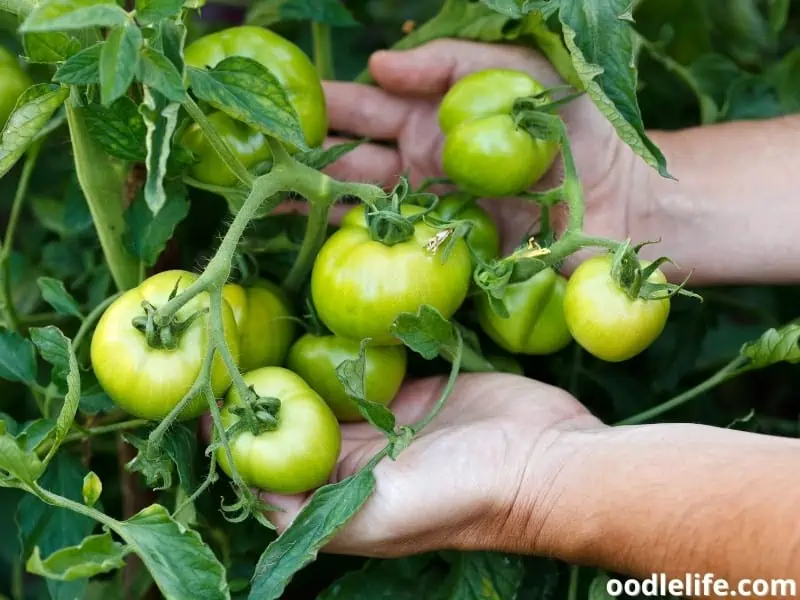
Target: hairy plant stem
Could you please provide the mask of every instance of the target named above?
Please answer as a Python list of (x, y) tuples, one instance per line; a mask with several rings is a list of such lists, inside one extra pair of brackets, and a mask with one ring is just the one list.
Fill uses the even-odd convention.
[(465, 347), (460, 331), (456, 329), (456, 334), (458, 341), (458, 345), (452, 361), (451, 371), (444, 389), (440, 398), (435, 406), (426, 416), (416, 423), (411, 426), (411, 429), (415, 435), (433, 421), (443, 408), (446, 401), (454, 389), (460, 370)]
[(635, 425), (647, 422), (659, 416), (684, 404), (703, 393), (730, 379), (739, 376), (750, 369), (745, 365), (749, 359), (742, 356), (738, 356), (710, 377), (694, 387), (656, 406), (620, 421), (614, 424), (618, 426)]
[(196, 103), (189, 97), (182, 103), (189, 115), (198, 125), (209, 142), (212, 147), (232, 171), (239, 181), (250, 188), (253, 184), (254, 178), (244, 166), (225, 141), (219, 135), (216, 130)]
[(106, 299), (95, 307), (83, 320), (81, 325), (73, 340), (73, 348), (76, 353), (82, 344), (84, 339), (91, 330), (94, 325), (100, 318), (105, 311), (123, 292), (118, 292)]
[(331, 38), (331, 28), (329, 24), (312, 21), (311, 28), (313, 41), (314, 61), (320, 79), (325, 80), (334, 80), (335, 76)]
[[(61, 443), (62, 445), (75, 442), (83, 441), (90, 438), (116, 432), (142, 428), (152, 423), (144, 419), (132, 419), (123, 421), (81, 430), (68, 434)], [(37, 455), (45, 454), (52, 447), (53, 441), (48, 441), (37, 449)]]
[(11, 273), (9, 262), (13, 249), (13, 242), (22, 207), (27, 194), (29, 183), (39, 154), (40, 144), (35, 142), (28, 150), (14, 198), (4, 237), (1, 243), (2, 249), (0, 253), (0, 272), (2, 272), (2, 304), (6, 319), (6, 326), (16, 333), (19, 329), (19, 317), (14, 306), (11, 285)]

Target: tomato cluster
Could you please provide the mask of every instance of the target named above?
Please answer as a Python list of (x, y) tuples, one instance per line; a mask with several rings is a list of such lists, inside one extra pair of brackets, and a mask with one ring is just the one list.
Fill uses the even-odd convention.
[[(491, 70), (466, 77), (447, 94), (440, 109), (440, 122), (447, 139), (444, 151), (444, 170), (463, 190), (422, 206), (406, 200), (404, 191), (386, 205), (356, 205), (343, 218), (338, 229), (324, 242), (310, 271), (309, 295), (317, 319), (311, 331), (297, 338), (298, 311), (281, 288), (264, 279), (248, 285), (208, 286), (172, 311), (160, 310), (199, 279), (187, 271), (159, 272), (115, 300), (100, 318), (90, 346), (94, 373), (110, 397), (124, 410), (143, 419), (163, 420), (185, 402), (176, 418), (193, 419), (207, 410), (209, 386), (214, 398), (226, 398), (220, 419), (232, 438), (215, 453), (223, 470), (230, 475), (234, 465), (246, 484), (279, 493), (301, 493), (325, 483), (335, 465), (342, 444), (339, 423), (364, 420), (363, 409), (339, 377), (341, 364), (363, 360), (363, 394), (369, 402), (388, 406), (398, 393), (406, 374), (408, 354), (392, 330), (398, 316), (430, 305), (448, 320), (466, 304), (488, 338), (501, 350), (515, 355), (543, 355), (561, 351), (574, 339), (589, 352), (608, 361), (626, 360), (644, 350), (661, 332), (669, 311), (669, 299), (645, 300), (628, 294), (614, 277), (609, 255), (586, 260), (568, 280), (552, 268), (544, 268), (532, 277), (493, 288), (492, 298), (476, 284), (475, 271), (498, 265), (501, 248), (498, 227), (475, 197), (518, 194), (539, 179), (554, 161), (559, 144), (537, 139), (518, 127), (511, 114), (517, 98), (543, 95), (543, 87), (526, 74), (505, 70)], [(186, 48), (186, 63), (198, 67), (212, 67), (229, 56), (246, 56), (264, 64), (286, 88), (309, 145), (320, 145), (327, 132), (324, 95), (313, 65), (297, 47), (268, 30), (240, 26), (204, 37)], [(208, 118), (247, 169), (270, 157), (265, 136), (219, 112), (212, 112)], [(191, 175), (206, 184), (228, 186), (236, 179), (195, 125), (184, 132), (179, 141), (194, 153)], [(488, 356), (497, 369), (522, 374), (522, 367), (511, 355)], [(233, 382), (232, 365), (243, 372), (243, 381)], [(665, 282), (657, 269), (648, 277), (651, 283)], [(230, 355), (218, 347), (221, 334)], [(221, 303), (222, 316), (209, 314)], [(6, 67), (0, 54), (0, 78)]]

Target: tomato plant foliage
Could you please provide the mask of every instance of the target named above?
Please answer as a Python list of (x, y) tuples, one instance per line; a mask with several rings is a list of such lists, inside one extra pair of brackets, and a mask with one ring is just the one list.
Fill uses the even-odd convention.
[[(330, 178), (321, 170), (359, 146), (360, 140), (322, 148), (328, 124), (320, 79), (371, 81), (365, 61), (378, 48), (410, 49), (443, 37), (522, 46), (541, 51), (576, 94), (587, 94), (637, 156), (666, 178), (670, 167), (646, 131), (769, 117), (800, 110), (800, 12), (797, 2), (723, 1), (605, 0), (277, 0), (205, 4), (200, 0), (0, 0), (0, 532), (0, 597), (15, 598), (201, 598), (370, 598), (493, 599), (594, 597), (605, 580), (551, 560), (486, 552), (437, 552), (389, 561), (325, 556), (324, 547), (360, 511), (376, 489), (376, 465), (399, 457), (444, 406), (460, 371), (515, 370), (570, 390), (607, 422), (633, 423), (672, 418), (798, 436), (794, 365), (800, 361), (797, 290), (761, 287), (705, 290), (703, 304), (679, 297), (690, 293), (653, 276), (628, 242), (582, 235), (583, 197), (560, 107), (569, 100), (532, 82), (523, 98), (504, 98), (501, 117), (525, 147), (547, 148), (540, 170), (545, 171), (557, 147), (564, 162), (564, 181), (552, 191), (526, 196), (543, 207), (542, 232), (501, 257), (497, 229), (466, 188), (443, 200), (399, 177), (393, 190)], [(628, 363), (604, 362), (564, 316), (562, 282), (555, 273), (564, 258), (592, 244), (610, 250), (602, 275), (619, 285), (619, 296), (640, 307), (659, 302), (667, 322), (633, 350), (612, 354)], [(310, 495), (292, 525), (278, 536), (267, 516), (276, 509), (250, 488), (253, 464), (236, 468), (244, 439), (262, 439), (273, 460), (289, 460), (277, 450), (295, 445), (313, 473), (270, 485)], [(253, 385), (244, 372), (278, 373), (287, 356), (311, 386), (296, 385), (324, 418), (325, 435), (297, 437), (282, 419), (294, 409), (285, 386)], [(444, 374), (449, 382), (431, 413), (408, 425), (398, 424), (389, 404), (407, 370), (410, 375)], [(379, 432), (383, 447), (357, 472), (340, 480), (331, 465), (339, 448), (334, 413), (341, 421), (364, 421)], [(329, 223), (332, 205), (341, 200), (363, 204), (339, 230)], [(560, 238), (548, 226), (551, 206), (562, 199), (571, 217)], [(308, 216), (272, 212), (281, 202), (298, 196), (310, 201)], [(402, 254), (431, 275), (423, 288), (397, 266)], [(159, 274), (192, 271), (152, 295), (142, 294)], [(120, 299), (134, 297), (123, 323), (106, 326)], [(91, 351), (97, 323), (112, 352), (99, 359)], [(766, 388), (770, 398), (754, 408), (749, 390)], [(170, 368), (137, 372), (146, 357)], [(399, 285), (388, 295), (373, 284)], [(124, 396), (129, 415), (112, 400)], [(349, 234), (352, 246), (334, 251)]]

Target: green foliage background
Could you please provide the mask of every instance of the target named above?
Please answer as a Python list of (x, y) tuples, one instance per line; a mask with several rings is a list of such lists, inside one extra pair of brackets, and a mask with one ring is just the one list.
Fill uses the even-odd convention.
[[(787, 0), (643, 0), (633, 13), (638, 34), (639, 100), (646, 128), (675, 129), (737, 119), (761, 119), (800, 110), (800, 2)], [(742, 344), (797, 317), (800, 293), (796, 287), (744, 287), (700, 290), (704, 303), (678, 298), (665, 333), (647, 353), (623, 365), (609, 365), (593, 359), (574, 346), (549, 360), (528, 360), (525, 373), (568, 389), (608, 423), (623, 419), (695, 385), (737, 355)], [(40, 276), (61, 279), (85, 312), (108, 295), (111, 283), (85, 201), (72, 171), (73, 163), (62, 134), (49, 138), (32, 179), (31, 199), (22, 218), (11, 263), (16, 304), (28, 325), (37, 325), (43, 308)], [(365, 563), (362, 559), (324, 556), (294, 579), (286, 598), (368, 599), (380, 589), (386, 598), (478, 598), (468, 592), (471, 577), (513, 578), (521, 562), (500, 566), (484, 554), (445, 554)], [(0, 489), (0, 595), (19, 598), (123, 598), (119, 579), (84, 584), (51, 582), (26, 574), (18, 559), (37, 543), (45, 553), (81, 541), (92, 525), (68, 512), (44, 510), (42, 504), (13, 490)], [(781, 364), (745, 376), (701, 396), (664, 418), (794, 436), (799, 434), (796, 366)], [(428, 0), (360, 0), (345, 3), (361, 26), (334, 28), (335, 66), (340, 79), (356, 78), (372, 51), (398, 42), (406, 21), (423, 22), (438, 12), (441, 3)], [(217, 500), (227, 491), (220, 483), (199, 501), (197, 515), (186, 515), (187, 523), (197, 523), (205, 538), (228, 567), (232, 591), (243, 588), (271, 534), (250, 524), (230, 525), (219, 516)], [(159, 267), (203, 264), (217, 240), (227, 209), (218, 197), (193, 190), (190, 205), (176, 198), (173, 212), (190, 215), (177, 226), (176, 238), (159, 260)], [(570, 582), (569, 567), (541, 559), (524, 559), (526, 570), (519, 599), (566, 598)], [(110, 515), (122, 517), (124, 485), (119, 481), (117, 447), (111, 438), (94, 442), (92, 468), (104, 480), (103, 507)], [(264, 0), (251, 6), (213, 4), (203, 8), (203, 18), (191, 24), (190, 37), (250, 19), (265, 19), (279, 2)], [(50, 489), (73, 497), (86, 472), (79, 447), (59, 455), (47, 476)], [(0, 409), (19, 424), (40, 415), (23, 386), (0, 380)], [(302, 228), (289, 218), (264, 220), (248, 232), (251, 240), (271, 231), (287, 230), (285, 245), (290, 248)], [(108, 400), (87, 376), (80, 408), (88, 413), (109, 409)], [(0, 182), (0, 223), (5, 223), (21, 170), (19, 166)], [(276, 25), (276, 29), (310, 50), (309, 26), (289, 22)], [(0, 20), (2, 44), (19, 49), (11, 32), (16, 24)], [(130, 584), (131, 593), (148, 588), (149, 576), (142, 569)], [(72, 337), (76, 324), (67, 317), (49, 315)], [(577, 585), (583, 598), (594, 573), (584, 571)], [(289, 263), (269, 259), (269, 267), (277, 276)], [(769, 210), (755, 204), (750, 210)]]

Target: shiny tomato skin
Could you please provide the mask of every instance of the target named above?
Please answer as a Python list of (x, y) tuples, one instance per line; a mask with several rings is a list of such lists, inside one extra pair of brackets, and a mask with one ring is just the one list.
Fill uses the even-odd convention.
[(240, 366), (243, 372), (266, 366), (279, 366), (283, 364), (290, 346), (295, 337), (294, 315), (290, 303), (278, 286), (266, 280), (259, 280), (252, 286), (245, 288), (237, 284), (228, 284), (223, 289), (223, 296), (232, 308), (239, 332), (240, 358)]
[[(280, 399), (280, 406), (277, 416), (277, 429), (255, 435), (248, 432), (238, 433), (230, 443), (231, 453), (238, 472), (247, 484), (270, 492), (282, 494), (297, 494), (309, 491), (326, 483), (336, 465), (341, 445), (341, 434), (338, 423), (332, 411), (323, 400), (301, 377), (282, 367), (264, 367), (244, 374), (245, 383), (253, 388), (259, 396)], [(226, 429), (239, 419), (229, 409), (242, 401), (236, 389), (231, 388), (222, 411), (222, 421)], [(217, 449), (217, 458), (223, 471), (230, 476), (231, 467), (224, 449)]]
[(491, 197), (516, 195), (533, 185), (548, 171), (558, 152), (559, 145), (554, 141), (537, 139), (515, 124), (511, 113), (516, 99), (543, 93), (545, 87), (524, 72), (505, 69), (488, 69), (463, 77), (446, 94), (439, 108), (439, 124), (446, 137), (443, 152), (442, 163), (445, 173), (462, 189), (476, 196)]
[(21, 68), (16, 58), (11, 52), (0, 46), (0, 131), (12, 113), (19, 98), (26, 89), (32, 85), (31, 79)]
[[(316, 259), (311, 275), (311, 295), (319, 317), (334, 334), (354, 340), (370, 338), (373, 345), (389, 345), (401, 343), (390, 331), (395, 318), (402, 312), (416, 312), (423, 303), (433, 306), (446, 318), (450, 318), (465, 300), (472, 274), (471, 258), (464, 240), (457, 240), (447, 258), (443, 259), (443, 245), (432, 251), (425, 247), (440, 231), (420, 221), (416, 223), (413, 237), (407, 241), (390, 246), (371, 239), (365, 220), (364, 206), (357, 206), (345, 216), (341, 228), (326, 241)], [(402, 211), (405, 216), (422, 211), (421, 207), (404, 205)]]
[[(618, 362), (630, 359), (645, 350), (659, 337), (667, 321), (670, 310), (670, 302), (668, 298), (654, 300), (632, 299), (620, 288), (611, 275), (612, 255), (603, 255), (590, 258), (582, 263), (571, 276), (564, 295), (564, 311), (567, 325), (575, 340), (587, 351), (600, 359), (610, 362)], [(666, 283), (666, 277), (657, 269), (648, 280), (654, 283)]]
[[(163, 419), (190, 390), (200, 371), (210, 342), (208, 332), (208, 316), (203, 315), (195, 319), (181, 337), (177, 349), (159, 349), (149, 346), (143, 333), (132, 325), (133, 319), (144, 314), (142, 302), (147, 301), (157, 308), (166, 303), (177, 282), (179, 293), (196, 280), (196, 275), (185, 271), (166, 271), (150, 277), (137, 287), (126, 292), (111, 304), (99, 320), (91, 341), (91, 362), (99, 383), (116, 404), (131, 415), (150, 420)], [(221, 397), (230, 385), (231, 377), (217, 352), (212, 363), (211, 382), (215, 396)], [(234, 359), (238, 360), (239, 348), (234, 314), (228, 304), (223, 302), (223, 319), (226, 341)], [(201, 293), (180, 309), (175, 316), (182, 322), (198, 311), (209, 308), (210, 300), (207, 293)], [(208, 409), (206, 400), (200, 393), (180, 415), (181, 420), (197, 417)]]
[[(321, 336), (306, 334), (297, 340), (289, 351), (287, 367), (302, 377), (327, 403), (340, 421), (359, 421), (364, 420), (356, 404), (349, 396), (337, 376), (336, 369), (346, 360), (355, 360), (359, 358), (360, 342), (331, 335)], [(365, 353), (365, 387), (367, 400), (386, 406), (395, 398), (402, 384), (406, 371), (407, 358), (404, 346), (367, 346)]]
[(483, 331), (503, 349), (516, 354), (543, 355), (555, 353), (568, 346), (572, 338), (566, 324), (563, 305), (563, 301), (567, 280), (552, 269), (545, 269), (526, 281), (508, 285), (503, 299), (509, 314), (509, 318), (504, 318), (494, 313), (485, 294), (481, 294), (477, 299), (478, 318)]

